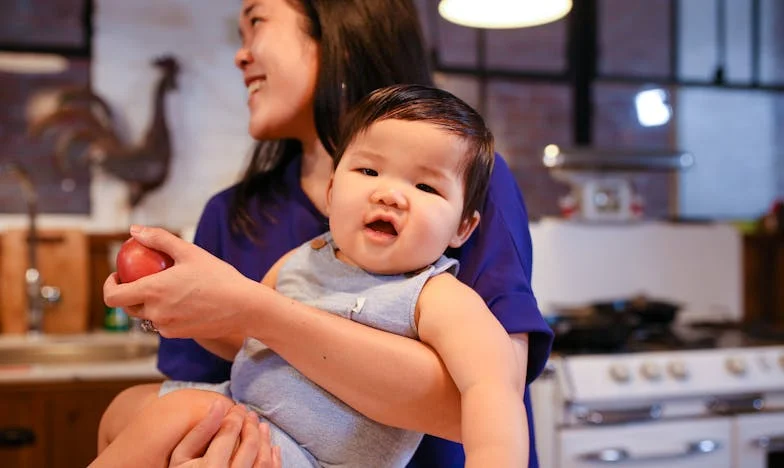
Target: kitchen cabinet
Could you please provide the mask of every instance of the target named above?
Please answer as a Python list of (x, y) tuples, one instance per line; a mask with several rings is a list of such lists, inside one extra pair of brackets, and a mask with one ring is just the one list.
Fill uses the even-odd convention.
[[(114, 248), (129, 238), (128, 232), (124, 230), (116, 232), (86, 232), (88, 253), (86, 259), (88, 263), (86, 267), (88, 276), (84, 291), (80, 291), (75, 295), (87, 294), (86, 312), (87, 318), (86, 325), (82, 331), (99, 330), (103, 328), (106, 311), (106, 307), (103, 300), (103, 283), (114, 269), (115, 262), (114, 253)], [(0, 230), (0, 265), (18, 261), (5, 258), (4, 256), (21, 255), (12, 251), (3, 252), (3, 245), (14, 246), (6, 239), (9, 235), (7, 231)], [(44, 275), (45, 283), (62, 288), (65, 286), (53, 281)], [(2, 183), (0, 181), (0, 207), (3, 207)], [(55, 247), (49, 246), (48, 251), (50, 256), (56, 253)], [(57, 329), (62, 330), (64, 326), (61, 322), (52, 325)], [(2, 319), (0, 322), (0, 334), (9, 332), (3, 329)], [(178, 230), (169, 228), (171, 232), (180, 235)], [(57, 322), (60, 318), (48, 318)], [(66, 320), (71, 320), (74, 318), (69, 316)], [(61, 253), (56, 256), (62, 257)], [(6, 301), (10, 300), (5, 296)], [(0, 310), (4, 310), (1, 305)], [(1, 293), (0, 297), (4, 297)]]
[(784, 331), (784, 290), (781, 286), (784, 282), (784, 234), (748, 234), (743, 238), (744, 274), (744, 307), (745, 313), (744, 320), (750, 324), (760, 324), (777, 331)]
[(155, 379), (123, 380), (16, 383), (0, 385), (0, 465), (4, 468), (84, 468), (95, 458), (98, 428), (101, 416), (113, 398), (125, 388), (141, 383), (160, 382)]

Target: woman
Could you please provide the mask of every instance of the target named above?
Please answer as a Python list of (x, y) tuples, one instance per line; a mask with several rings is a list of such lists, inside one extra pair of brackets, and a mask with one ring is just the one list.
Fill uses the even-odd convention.
[[(396, 83), (432, 84), (415, 9), (409, 0), (244, 0), (239, 20), (243, 43), (234, 58), (249, 90), (249, 133), (260, 142), (240, 183), (210, 199), (201, 217), (195, 239), (199, 249), (159, 230), (146, 228), (133, 233), (142, 243), (172, 255), (176, 265), (162, 273), (120, 286), (113, 275), (107, 280), (104, 292), (108, 306), (124, 306), (137, 316), (154, 321), (163, 337), (208, 339), (247, 334), (263, 342), (302, 373), (358, 411), (382, 423), (439, 436), (425, 438), (410, 466), (461, 466), (463, 457), (460, 441), (459, 393), (443, 364), (431, 349), (416, 341), (392, 335), (292, 302), (257, 282), (281, 255), (327, 229), (324, 207), (338, 122), (344, 111), (373, 89)], [(509, 333), (513, 335), (521, 374), (533, 381), (544, 366), (553, 335), (538, 311), (530, 286), (531, 245), (525, 208), (513, 177), (501, 158), (497, 158), (480, 228), (462, 248), (449, 254), (461, 262), (459, 278), (479, 293)], [(228, 379), (229, 365), (189, 340), (162, 339), (158, 367), (170, 378), (216, 382)], [(537, 466), (531, 430), (531, 466)], [(526, 405), (530, 428), (532, 414), (526, 392)]]
[[(228, 406), (217, 400), (210, 409), (206, 417), (187, 434), (174, 449), (169, 461), (169, 468), (281, 468), (280, 448), (270, 445), (270, 428), (265, 424), (259, 424), (256, 415), (241, 405)], [(117, 466), (116, 463), (108, 466)]]

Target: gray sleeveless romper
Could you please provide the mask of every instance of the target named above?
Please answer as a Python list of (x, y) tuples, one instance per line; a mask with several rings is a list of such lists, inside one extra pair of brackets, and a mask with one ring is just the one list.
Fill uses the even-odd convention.
[[(419, 444), (422, 434), (382, 425), (363, 416), (308, 379), (260, 342), (248, 337), (233, 363), (230, 381), (216, 386), (202, 385), (188, 385), (220, 392), (256, 410), (262, 418), (270, 423), (273, 444), (280, 445), (284, 467), (306, 467), (315, 466), (357, 468), (404, 467)], [(395, 275), (376, 275), (346, 264), (335, 258), (335, 248), (330, 234), (326, 233), (299, 247), (279, 271), (276, 288), (283, 295), (312, 306), (378, 329), (416, 339), (415, 309), (420, 292), (429, 277), (445, 272), (457, 273), (457, 261), (442, 256), (435, 264), (413, 274)], [(166, 384), (168, 390), (174, 389), (178, 383)]]

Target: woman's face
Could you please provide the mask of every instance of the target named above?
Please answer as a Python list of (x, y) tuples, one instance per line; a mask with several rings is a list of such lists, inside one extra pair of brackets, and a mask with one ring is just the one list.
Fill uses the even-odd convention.
[(306, 18), (287, 0), (244, 0), (239, 17), (239, 28), (242, 44), (235, 56), (235, 63), (242, 72), (248, 92), (248, 104), (250, 113), (249, 132), (255, 139), (270, 139), (293, 138), (303, 140), (315, 136), (315, 126), (313, 114), (313, 104), (318, 72), (319, 46), (304, 30)]

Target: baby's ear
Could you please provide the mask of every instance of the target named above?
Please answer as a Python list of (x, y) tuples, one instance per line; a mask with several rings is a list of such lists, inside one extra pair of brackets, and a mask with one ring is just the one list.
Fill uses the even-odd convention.
[(474, 213), (468, 218), (462, 220), (457, 231), (450, 241), (449, 246), (453, 248), (457, 248), (463, 245), (477, 227), (480, 220), (480, 215), (478, 211), (474, 211)]
[(329, 216), (329, 213), (331, 205), (331, 199), (333, 186), (334, 176), (334, 171), (333, 171), (330, 177), (326, 191), (326, 215)]

